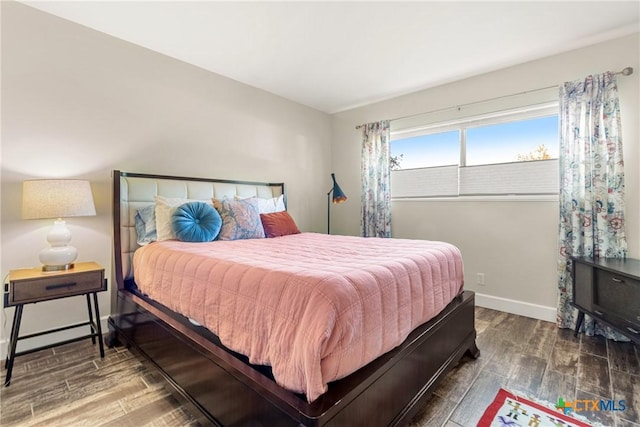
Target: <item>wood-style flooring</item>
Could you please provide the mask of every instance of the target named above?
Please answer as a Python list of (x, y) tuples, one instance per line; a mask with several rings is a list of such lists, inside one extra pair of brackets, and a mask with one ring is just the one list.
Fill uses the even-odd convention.
[[(580, 412), (583, 416), (607, 426), (624, 427), (640, 427), (640, 350), (631, 344), (608, 341), (600, 337), (574, 336), (571, 330), (559, 330), (551, 323), (477, 307), (476, 312), (477, 343), (482, 355), (476, 360), (465, 358), (446, 378), (412, 422), (411, 426), (473, 427), (501, 386), (553, 404), (561, 397), (568, 402), (576, 399), (595, 400), (625, 400), (625, 411)], [(17, 357), (11, 385), (0, 389), (0, 426), (198, 426), (204, 424), (197, 412), (175, 394), (155, 368), (132, 350), (120, 347), (106, 349), (105, 359), (100, 358), (96, 347), (88, 340)], [(5, 370), (1, 371), (0, 380), (4, 383)]]

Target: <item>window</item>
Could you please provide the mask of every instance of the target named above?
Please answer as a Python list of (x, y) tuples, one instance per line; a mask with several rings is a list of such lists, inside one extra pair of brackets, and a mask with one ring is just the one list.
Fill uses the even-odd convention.
[(547, 103), (533, 106), (480, 115), (399, 130), (392, 129), (391, 147), (392, 185), (392, 198), (418, 197), (444, 197), (477, 195), (558, 194), (558, 124), (557, 103)]
[(466, 166), (486, 164), (558, 158), (558, 115), (554, 115), (530, 119), (511, 121), (503, 123), (473, 127), (468, 128), (466, 132)]
[(429, 167), (447, 165), (457, 165), (460, 157), (460, 148), (459, 144), (460, 138), (458, 130), (414, 136), (393, 141), (391, 145), (391, 157), (397, 163), (398, 169), (408, 169)]

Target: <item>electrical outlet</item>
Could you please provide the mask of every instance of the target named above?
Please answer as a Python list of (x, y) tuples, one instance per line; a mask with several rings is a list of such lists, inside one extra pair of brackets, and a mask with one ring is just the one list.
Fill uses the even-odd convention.
[(480, 285), (485, 285), (485, 274), (483, 273), (477, 273), (477, 284)]

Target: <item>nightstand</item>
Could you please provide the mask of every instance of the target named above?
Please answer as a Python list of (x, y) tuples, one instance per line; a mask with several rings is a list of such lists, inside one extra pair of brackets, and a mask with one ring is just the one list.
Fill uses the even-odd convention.
[[(98, 337), (100, 356), (104, 358), (104, 351), (97, 296), (97, 292), (107, 291), (107, 281), (104, 276), (104, 268), (95, 262), (75, 263), (73, 268), (61, 271), (44, 271), (40, 268), (10, 270), (4, 289), (4, 307), (15, 306), (7, 357), (5, 364), (7, 370), (5, 386), (9, 386), (15, 357), (60, 345), (91, 338), (94, 345)], [(86, 298), (89, 321), (27, 335), (20, 337), (19, 332), (24, 305), (85, 294)], [(91, 329), (89, 334), (48, 345), (16, 353), (17, 341), (88, 325)], [(92, 310), (91, 295), (93, 299), (93, 308)]]
[(575, 337), (578, 334), (586, 312), (597, 321), (605, 324), (629, 338), (635, 343), (640, 345), (640, 259), (626, 258), (604, 258), (572, 257), (573, 265), (573, 297), (572, 304), (579, 310), (576, 324)]

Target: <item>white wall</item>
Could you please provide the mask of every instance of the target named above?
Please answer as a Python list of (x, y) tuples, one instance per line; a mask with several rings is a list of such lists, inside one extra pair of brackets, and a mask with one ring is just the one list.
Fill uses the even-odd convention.
[[(618, 71), (627, 66), (635, 67), (634, 75), (628, 77), (618, 76), (618, 83), (621, 106), (627, 194), (626, 202), (627, 230), (630, 257), (640, 257), (640, 167), (639, 130), (639, 34), (629, 36), (426, 90), (333, 115), (333, 169), (343, 190), (352, 197), (345, 203), (333, 207), (332, 215), (334, 233), (359, 235), (360, 201), (360, 132), (354, 129), (355, 125), (378, 120), (399, 118), (543, 88), (608, 70)], [(558, 201), (484, 200), (470, 201), (394, 201), (392, 208), (392, 235), (398, 237), (449, 241), (459, 246), (465, 261), (466, 288), (479, 292), (479, 304), (553, 321), (555, 315), (558, 214)], [(485, 273), (485, 286), (476, 285), (476, 273)]]
[[(1, 245), (0, 268), (3, 277), (12, 269), (39, 265), (37, 254), (46, 244), (45, 237), (52, 220), (21, 220), (21, 182), (26, 179), (46, 177), (77, 177), (91, 180), (97, 211), (97, 217), (71, 218), (67, 220), (73, 234), (72, 244), (79, 249), (79, 261), (94, 260), (106, 266), (111, 290), (111, 170), (275, 182), (284, 181), (287, 186), (289, 209), (301, 229), (307, 231), (325, 231), (325, 195), (329, 184), (331, 127), (328, 115), (220, 76), (14, 2), (2, 2), (2, 48)], [(25, 306), (22, 334), (85, 321), (86, 309), (81, 296), (68, 299)], [(3, 309), (2, 345), (6, 345), (14, 309)], [(105, 318), (110, 312), (110, 296), (103, 292), (99, 297), (101, 313)]]

